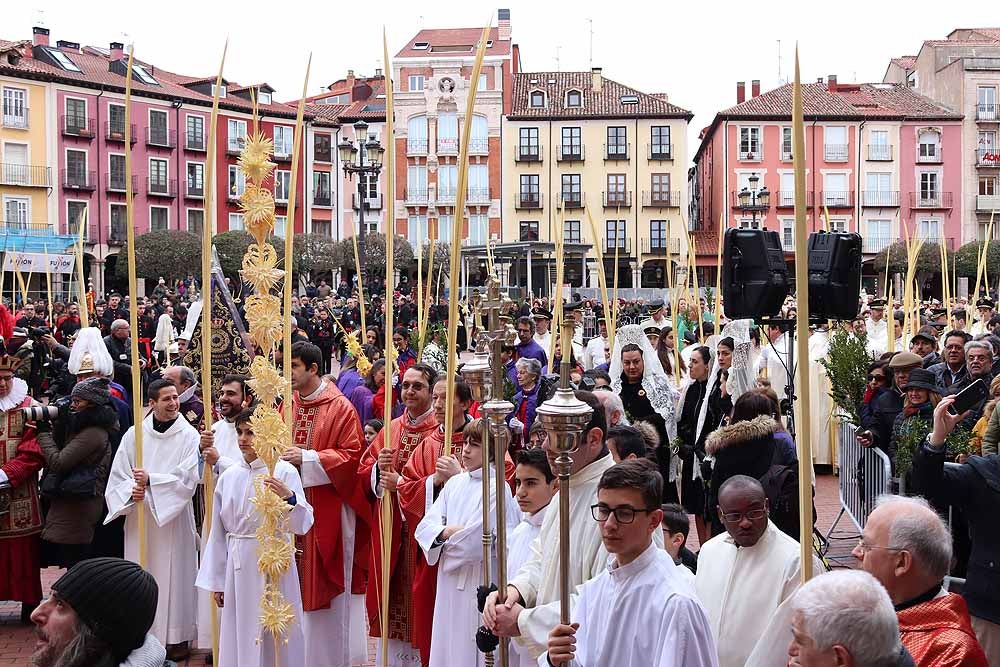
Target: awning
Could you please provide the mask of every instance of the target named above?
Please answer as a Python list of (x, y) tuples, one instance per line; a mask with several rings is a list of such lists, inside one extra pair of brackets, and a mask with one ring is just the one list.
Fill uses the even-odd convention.
[(42, 232), (37, 230), (20, 230), (8, 228), (0, 230), (0, 250), (7, 252), (45, 253), (46, 249), (50, 253), (62, 253), (73, 247), (77, 240), (77, 236)]

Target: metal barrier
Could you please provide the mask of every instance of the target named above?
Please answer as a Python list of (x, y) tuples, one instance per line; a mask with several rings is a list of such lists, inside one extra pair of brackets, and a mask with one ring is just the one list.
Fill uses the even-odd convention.
[(891, 464), (886, 454), (877, 448), (866, 448), (857, 443), (854, 426), (848, 423), (841, 422), (838, 427), (837, 436), (838, 460), (840, 469), (839, 478), (839, 493), (841, 510), (826, 536), (828, 542), (845, 514), (849, 517), (859, 536), (863, 529), (868, 516), (872, 510), (878, 497), (891, 492)]

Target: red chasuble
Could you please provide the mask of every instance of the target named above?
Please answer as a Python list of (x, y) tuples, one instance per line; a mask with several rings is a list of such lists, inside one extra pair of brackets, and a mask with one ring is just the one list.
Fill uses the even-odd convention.
[[(391, 501), (393, 517), (389, 567), (391, 571), (389, 592), (388, 633), (389, 638), (410, 643), (420, 650), (425, 664), (429, 661), (430, 635), (418, 637), (414, 631), (415, 612), (433, 608), (433, 597), (429, 600), (415, 599), (413, 588), (414, 574), (420, 550), (413, 536), (416, 526), (400, 512), (400, 497), (398, 493), (383, 493), (382, 498), (376, 499), (373, 517), (371, 555), (373, 564), (367, 590), (367, 606), (371, 637), (381, 637), (381, 629), (379, 611), (382, 563), (381, 558), (381, 535), (379, 527), (380, 502)], [(401, 474), (413, 453), (423, 440), (438, 428), (432, 410), (412, 425), (408, 411), (391, 422), (390, 439), (393, 452), (392, 469)], [(381, 435), (372, 442), (362, 458), (358, 477), (371, 495), (371, 475), (385, 440)]]
[(42, 526), (38, 492), (38, 472), (44, 465), (44, 457), (37, 442), (35, 429), (25, 424), (20, 408), (31, 406), (31, 397), (25, 397), (18, 407), (0, 414), (0, 467), (7, 476), (11, 487), (0, 491), (0, 573), (0, 600), (10, 600), (33, 604), (40, 602), (42, 597), (40, 577), (40, 534)]
[(974, 633), (965, 601), (960, 595), (950, 593), (907, 608), (897, 612), (902, 643), (910, 653), (917, 665), (929, 667), (988, 667), (988, 661)]
[(330, 480), (330, 484), (310, 487), (305, 490), (308, 501), (315, 509), (315, 521), (311, 530), (300, 539), (302, 555), (299, 567), (304, 611), (313, 611), (329, 607), (333, 599), (345, 591), (344, 571), (342, 509), (345, 504), (355, 511), (356, 517), (351, 593), (361, 594), (365, 591), (369, 565), (371, 522), (371, 506), (364, 494), (362, 483), (357, 474), (364, 443), (364, 437), (352, 403), (330, 382), (316, 400), (306, 401), (296, 392), (293, 397), (293, 436), (295, 445), (318, 452), (319, 460)]

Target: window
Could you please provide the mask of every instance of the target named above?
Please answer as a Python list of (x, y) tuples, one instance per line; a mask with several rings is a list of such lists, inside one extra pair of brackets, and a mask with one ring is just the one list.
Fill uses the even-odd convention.
[(920, 131), (919, 138), (919, 142), (918, 161), (935, 161), (939, 160), (940, 136), (938, 132), (931, 130)]
[(407, 180), (406, 201), (411, 202), (426, 202), (428, 197), (427, 176), (427, 170), (426, 166), (420, 165), (410, 165), (407, 169)]
[(188, 150), (206, 150), (204, 127), (204, 117), (195, 115), (188, 115), (186, 118), (186, 125), (185, 134), (186, 140), (185, 144)]
[(67, 184), (74, 187), (88, 187), (90, 184), (90, 179), (87, 170), (87, 152), (78, 150), (66, 150), (66, 159)]
[[(84, 215), (88, 208), (88, 203), (84, 201), (67, 201), (67, 231), (71, 234), (75, 236), (79, 234), (80, 226), (84, 219)], [(88, 238), (85, 230), (84, 232), (84, 239)], [(89, 213), (87, 213), (87, 219), (89, 219)]]
[(666, 173), (657, 173), (651, 175), (651, 203), (654, 205), (670, 205), (671, 201), (670, 184), (670, 174)]
[(473, 115), (472, 122), (469, 149), (471, 153), (488, 153), (488, 124), (485, 116), (477, 115)]
[(997, 89), (992, 86), (979, 86), (977, 89), (977, 99), (978, 103), (977, 110), (977, 119), (982, 120), (995, 120), (997, 117)]
[(529, 96), (529, 106), (532, 108), (543, 108), (546, 106), (545, 101), (546, 97), (544, 92), (540, 91), (532, 91)]
[(409, 215), (408, 222), (407, 237), (411, 245), (415, 248), (418, 244), (418, 242), (422, 242), (429, 238), (428, 233), (428, 221), (426, 215)]
[(917, 220), (917, 233), (918, 237), (927, 240), (936, 240), (940, 239), (940, 220), (931, 218)]
[(312, 226), (312, 233), (325, 237), (331, 237), (331, 222), (322, 220), (313, 220), (311, 224)]
[(578, 244), (582, 243), (581, 234), (581, 222), (578, 220), (566, 220), (564, 228), (564, 243)]
[(979, 131), (977, 134), (977, 145), (979, 149), (987, 149), (991, 150), (996, 148), (997, 144), (997, 135), (995, 131)]
[(867, 159), (875, 161), (886, 161), (892, 159), (891, 147), (889, 144), (889, 134), (887, 130), (871, 130), (870, 135), (869, 155)]
[(275, 216), (274, 230), (273, 232), (276, 237), (281, 238), (285, 238), (285, 232), (287, 224), (287, 216)]
[(480, 75), (477, 87), (477, 91), (481, 92), (488, 90), (488, 82), (487, 75), (484, 73)]
[(661, 249), (665, 250), (667, 248), (668, 232), (667, 220), (650, 220), (650, 249)]
[(247, 125), (246, 121), (229, 119), (227, 124), (228, 132), (227, 152), (232, 153), (239, 153), (243, 148), (244, 140), (247, 133)]
[(935, 172), (921, 172), (919, 175), (919, 196), (922, 204), (931, 204), (936, 203), (939, 197), (938, 182), (938, 174)]
[(782, 246), (785, 251), (794, 251), (795, 247), (794, 238), (794, 232), (795, 222), (794, 218), (784, 218), (781, 220), (782, 234)]
[(626, 249), (626, 220), (606, 220), (606, 247), (613, 251), (616, 246), (622, 250)]
[(360, 175), (361, 183), (361, 190), (365, 193), (365, 197), (369, 199), (373, 199), (378, 197), (379, 189), (379, 182), (378, 175), (367, 173)]
[(535, 127), (523, 127), (519, 129), (519, 135), (518, 154), (523, 159), (537, 160), (540, 154), (539, 147), (539, 130)]
[(582, 203), (581, 174), (563, 174), (561, 177), (561, 199), (565, 206), (578, 206)]
[(847, 179), (847, 175), (842, 173), (828, 173), (824, 175), (824, 205), (829, 206), (850, 206), (850, 194), (848, 190)]
[(992, 176), (981, 176), (978, 180), (978, 195), (997, 195), (997, 178)]
[[(219, 88), (218, 93), (220, 99), (225, 99), (227, 96), (227, 86), (222, 84)], [(214, 97), (216, 93), (216, 84), (211, 84), (210, 94)]]
[(408, 91), (422, 91), (424, 88), (424, 75), (408, 75)]
[(25, 229), (29, 226), (30, 218), (30, 199), (25, 197), (13, 197), (5, 196), (3, 201), (4, 205), (4, 222), (6, 227), (11, 227)]
[(577, 108), (582, 107), (582, 95), (580, 91), (574, 90), (569, 90), (566, 95), (566, 106), (569, 108)]
[(612, 158), (622, 158), (627, 159), (628, 154), (627, 133), (627, 128), (623, 127), (607, 127), (607, 157)]
[(863, 238), (863, 252), (878, 252), (884, 249), (890, 245), (892, 241), (892, 221), (889, 219), (883, 219), (868, 219), (866, 222), (866, 232)]
[(891, 192), (891, 180), (892, 174), (885, 172), (869, 172), (866, 176), (866, 187), (863, 204), (865, 206), (896, 206), (898, 203), (895, 193)]
[(187, 189), (187, 195), (195, 197), (204, 197), (204, 164), (200, 163), (188, 162), (187, 167), (186, 181)]
[(290, 178), (291, 174), (290, 171), (275, 171), (274, 176), (274, 197), (276, 202), (287, 202), (289, 196)]
[(109, 154), (109, 189), (125, 192), (127, 183), (126, 180), (125, 159), (125, 155), (115, 154)]
[(229, 165), (228, 195), (230, 200), (237, 200), (243, 195), (246, 186), (244, 173), (235, 165)]
[(127, 238), (127, 207), (122, 204), (110, 204), (109, 227), (109, 241), (125, 242)]
[(561, 155), (564, 160), (581, 160), (583, 156), (581, 129), (580, 127), (563, 127), (561, 130), (561, 139), (562, 143), (561, 150)]
[(521, 205), (535, 207), (540, 206), (539, 181), (539, 176), (530, 174), (520, 174), (520, 184), (519, 197)]
[(468, 189), (467, 198), (470, 203), (483, 202), (489, 202), (490, 198), (489, 177), (487, 164), (477, 164), (468, 166)]
[(785, 171), (779, 173), (780, 185), (778, 196), (778, 201), (777, 205), (781, 207), (793, 207), (795, 195), (794, 188), (794, 171)]
[(638, 105), (639, 101), (638, 96), (634, 95), (621, 95), (619, 99), (620, 104), (628, 106), (631, 105)]
[(140, 64), (133, 64), (132, 68), (134, 76), (147, 85), (159, 85), (155, 78), (150, 73), (146, 68), (146, 67)]
[(48, 48), (43, 51), (50, 55), (64, 70), (79, 73), (81, 73), (81, 69), (63, 52), (53, 48)]
[(65, 129), (68, 134), (82, 134), (89, 131), (85, 100), (72, 98), (65, 99)]
[(166, 111), (156, 110), (149, 110), (149, 143), (160, 146), (168, 146), (168, 120)]
[(537, 242), (539, 239), (539, 226), (537, 221), (521, 221), (519, 224), (519, 241), (532, 241)]
[(204, 226), (204, 210), (200, 209), (187, 209), (187, 231), (196, 234), (200, 236), (203, 232)]
[(240, 231), (245, 230), (244, 218), (243, 214), (237, 213), (229, 213), (229, 231)]
[(272, 93), (258, 90), (257, 97), (259, 105), (272, 105)]
[(19, 88), (3, 87), (3, 126), (23, 129), (28, 127), (28, 118), (27, 91)]
[(415, 42), (412, 47), (413, 50), (426, 50), (430, 47), (429, 42)]
[(485, 214), (473, 214), (469, 216), (469, 243), (474, 246), (485, 245), (488, 239), (488, 216)]
[(458, 170), (456, 165), (439, 166), (438, 173), (438, 201), (454, 202), (457, 195)]
[(332, 206), (331, 178), (331, 173), (323, 171), (313, 171), (313, 203), (317, 206)]
[(830, 227), (829, 231), (833, 232), (846, 233), (848, 224), (848, 219), (844, 218), (830, 218), (829, 223)]
[(611, 206), (626, 206), (630, 204), (627, 200), (626, 185), (626, 178), (625, 174), (608, 174), (607, 177), (606, 205)]
[(785, 161), (789, 161), (793, 159), (792, 138), (792, 127), (782, 127), (781, 156), (781, 160)]
[(168, 160), (153, 158), (149, 160), (149, 191), (156, 193), (167, 193), (168, 187)]
[(844, 126), (828, 126), (824, 128), (824, 157), (827, 162), (844, 162), (848, 160), (847, 128)]
[(169, 229), (169, 211), (168, 207), (150, 206), (150, 231), (164, 231)]
[(286, 157), (292, 155), (293, 139), (293, 128), (288, 126), (274, 125), (274, 152), (275, 156)]
[(438, 153), (457, 153), (458, 149), (458, 122), (456, 112), (441, 112), (438, 117)]
[(739, 127), (739, 159), (743, 161), (760, 161), (761, 157), (761, 127)]
[(671, 135), (669, 126), (653, 126), (651, 129), (651, 159), (670, 159), (672, 156)]
[(439, 242), (450, 243), (452, 236), (454, 221), (454, 215), (439, 215), (437, 223), (437, 235), (436, 240)]
[(314, 161), (321, 162), (332, 162), (332, 145), (330, 135), (324, 134), (316, 134), (314, 137)]
[(428, 125), (426, 116), (422, 115), (411, 117), (407, 123), (407, 150), (409, 154), (426, 154), (428, 150)]

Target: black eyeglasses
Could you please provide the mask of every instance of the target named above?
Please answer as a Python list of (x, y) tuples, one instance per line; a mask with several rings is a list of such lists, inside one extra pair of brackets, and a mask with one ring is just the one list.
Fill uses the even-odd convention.
[(752, 521), (763, 519), (768, 515), (766, 509), (754, 509), (743, 513), (738, 512), (722, 513), (721, 516), (724, 521), (728, 523), (740, 523), (744, 517)]
[(591, 508), (593, 518), (597, 521), (603, 523), (613, 514), (617, 523), (622, 524), (631, 524), (635, 519), (635, 513), (640, 512), (648, 513), (661, 508), (633, 508), (629, 506), (622, 506), (613, 508), (600, 504), (593, 504)]
[(868, 377), (868, 381), (877, 381), (881, 382), (885, 380), (885, 376), (883, 375), (869, 375)]

